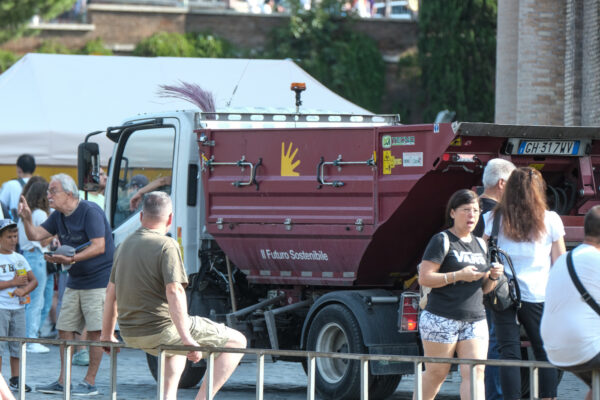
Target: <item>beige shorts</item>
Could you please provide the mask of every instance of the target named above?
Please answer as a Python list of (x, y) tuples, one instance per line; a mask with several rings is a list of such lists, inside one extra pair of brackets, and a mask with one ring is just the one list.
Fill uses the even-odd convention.
[[(189, 323), (190, 333), (199, 346), (208, 347), (223, 347), (230, 340), (227, 327), (223, 324), (215, 322), (207, 318), (196, 316), (189, 316)], [(157, 347), (160, 345), (183, 345), (181, 338), (175, 326), (171, 325), (160, 333), (147, 336), (132, 337), (122, 335), (123, 339), (128, 346), (141, 349), (154, 356), (158, 356), (158, 351)], [(177, 354), (182, 355), (186, 355), (187, 351), (179, 351), (169, 350), (168, 354), (172, 355)], [(207, 354), (203, 353), (202, 357), (206, 358)]]
[(76, 289), (66, 288), (63, 297), (62, 304), (56, 326), (57, 330), (82, 333), (85, 327), (89, 331), (101, 331), (106, 288), (92, 289)]

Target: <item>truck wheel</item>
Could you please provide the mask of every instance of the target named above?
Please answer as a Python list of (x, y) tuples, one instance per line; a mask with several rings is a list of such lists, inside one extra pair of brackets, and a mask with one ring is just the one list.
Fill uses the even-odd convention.
[[(199, 367), (192, 367), (193, 363), (188, 360), (186, 364), (185, 368), (181, 376), (178, 387), (181, 388), (190, 388), (195, 387), (199, 383), (203, 376), (206, 368), (201, 366)], [(148, 367), (154, 379), (157, 380), (157, 365), (158, 357), (146, 353)]]
[[(363, 343), (362, 336), (358, 323), (353, 315), (345, 306), (335, 304), (324, 307), (315, 317), (309, 329), (307, 341), (307, 347), (308, 351), (342, 353), (365, 353), (365, 347)], [(344, 400), (357, 399), (360, 392), (360, 362), (356, 360), (325, 358), (316, 358), (315, 381), (316, 389), (321, 396), (328, 399)]]
[(373, 377), (373, 381), (369, 390), (369, 398), (373, 400), (382, 400), (386, 399), (392, 395), (395, 391), (398, 386), (399, 382), (401, 381), (402, 375), (378, 375)]

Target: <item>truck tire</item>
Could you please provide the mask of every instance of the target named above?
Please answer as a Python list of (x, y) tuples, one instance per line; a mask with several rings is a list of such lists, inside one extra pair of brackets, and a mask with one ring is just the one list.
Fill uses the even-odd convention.
[[(206, 368), (201, 366), (192, 367), (193, 363), (190, 360), (186, 361), (186, 365), (179, 382), (178, 388), (190, 388), (194, 387), (199, 383), (203, 376)], [(158, 357), (146, 353), (148, 367), (154, 379), (157, 380), (157, 365)]]
[[(366, 353), (359, 325), (352, 313), (344, 305), (334, 304), (325, 307), (317, 313), (309, 328), (307, 342), (307, 350), (317, 352), (352, 353)], [(315, 363), (315, 384), (317, 392), (326, 399), (347, 400), (358, 399), (360, 391), (360, 362), (356, 360), (325, 358), (316, 358)]]
[(398, 386), (399, 382), (401, 381), (402, 375), (378, 375), (373, 377), (373, 381), (369, 390), (369, 398), (373, 400), (382, 400), (386, 399), (392, 395), (395, 391)]

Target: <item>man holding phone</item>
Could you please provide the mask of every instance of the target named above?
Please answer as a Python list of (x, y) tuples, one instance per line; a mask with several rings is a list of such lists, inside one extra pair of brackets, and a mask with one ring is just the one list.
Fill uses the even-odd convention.
[[(110, 226), (101, 208), (95, 203), (80, 199), (77, 186), (72, 178), (65, 174), (59, 174), (52, 177), (48, 189), (48, 196), (50, 207), (56, 209), (39, 227), (32, 224), (31, 211), (23, 197), (19, 205), (19, 213), (23, 221), (27, 237), (31, 240), (42, 240), (57, 235), (61, 244), (70, 246), (74, 249), (83, 248), (78, 252), (74, 251), (65, 253), (60, 251), (44, 255), (47, 261), (69, 267), (69, 275), (57, 324), (60, 339), (73, 340), (75, 333), (81, 333), (86, 327), (89, 339), (95, 341), (99, 339), (102, 326), (102, 317), (105, 294), (112, 266), (114, 247)], [(102, 357), (102, 348), (91, 346), (89, 366), (84, 380), (74, 387), (72, 393), (80, 395), (95, 395), (99, 393), (95, 385), (95, 379)], [(61, 362), (60, 375), (57, 381), (47, 385), (35, 387), (37, 392), (59, 394), (64, 393), (63, 360), (63, 352), (61, 347)], [(89, 246), (82, 248), (89, 242)]]

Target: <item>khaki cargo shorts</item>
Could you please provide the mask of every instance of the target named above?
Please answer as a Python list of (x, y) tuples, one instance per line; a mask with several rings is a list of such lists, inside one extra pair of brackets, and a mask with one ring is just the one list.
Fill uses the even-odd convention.
[[(199, 346), (208, 347), (223, 347), (230, 340), (227, 327), (223, 324), (215, 322), (207, 318), (196, 316), (189, 316), (189, 327), (191, 336), (195, 339)], [(175, 326), (171, 325), (160, 333), (148, 336), (132, 337), (121, 335), (127, 346), (141, 349), (154, 356), (158, 356), (158, 351), (157, 347), (160, 345), (184, 345)], [(178, 354), (181, 355), (186, 355), (187, 351), (179, 351), (169, 350), (167, 354), (172, 355)], [(208, 354), (203, 352), (202, 357), (207, 358)]]
[(56, 326), (57, 330), (82, 333), (85, 327), (89, 331), (101, 331), (106, 288), (90, 289), (76, 289), (66, 288), (64, 293), (61, 307)]

